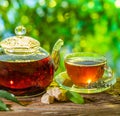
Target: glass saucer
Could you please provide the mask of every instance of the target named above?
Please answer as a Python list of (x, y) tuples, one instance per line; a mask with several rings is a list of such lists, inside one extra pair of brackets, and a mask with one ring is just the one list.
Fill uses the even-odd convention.
[(73, 91), (79, 93), (85, 93), (87, 94), (92, 93), (90, 94), (95, 93), (97, 93), (102, 92), (108, 89), (116, 83), (116, 79), (111, 72), (108, 71), (104, 73), (103, 77), (96, 82), (90, 84), (84, 87), (80, 87), (73, 84), (71, 80), (67, 74), (66, 71), (64, 72), (62, 72), (55, 77), (55, 80), (61, 88), (71, 91)]

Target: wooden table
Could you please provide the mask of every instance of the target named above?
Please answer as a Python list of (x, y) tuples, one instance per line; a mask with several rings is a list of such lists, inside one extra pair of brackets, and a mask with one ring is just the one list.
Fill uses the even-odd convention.
[[(4, 112), (0, 112), (0, 116), (120, 116), (120, 86), (117, 85), (117, 88), (116, 85), (108, 92), (105, 92), (97, 94), (85, 95), (82, 96), (85, 98), (85, 104), (75, 104), (71, 102), (56, 102), (52, 104), (46, 105), (41, 103), (40, 101), (40, 97), (34, 98), (32, 102), (28, 103), (30, 104), (26, 106), (25, 107), (9, 101), (4, 101), (8, 104), (11, 104), (11, 108), (13, 111)], [(120, 83), (120, 81), (117, 81), (117, 84)], [(111, 95), (113, 94), (114, 92), (114, 95)], [(111, 92), (112, 94), (110, 94)], [(29, 99), (28, 100), (29, 102)]]

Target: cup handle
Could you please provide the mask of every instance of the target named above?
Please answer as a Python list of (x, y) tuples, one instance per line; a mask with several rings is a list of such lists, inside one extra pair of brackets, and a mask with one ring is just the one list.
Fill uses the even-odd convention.
[(106, 65), (104, 68), (104, 72), (105, 71), (103, 76), (106, 77), (112, 77), (113, 76), (113, 72), (111, 68), (111, 67)]

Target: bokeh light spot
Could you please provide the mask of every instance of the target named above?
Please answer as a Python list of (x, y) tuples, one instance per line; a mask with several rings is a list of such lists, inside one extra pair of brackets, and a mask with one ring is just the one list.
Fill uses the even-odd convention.
[(39, 0), (38, 4), (39, 3), (42, 7), (43, 6), (46, 4), (45, 1), (46, 0)]
[(66, 1), (62, 1), (61, 5), (63, 8), (67, 8), (68, 6), (68, 2)]
[(94, 3), (95, 2), (91, 1), (89, 2), (88, 3), (88, 8), (93, 8), (94, 7)]
[(99, 17), (98, 13), (92, 13), (91, 16), (92, 19), (98, 19)]
[(56, 6), (56, 4), (57, 4), (55, 0), (50, 0), (49, 4), (49, 8), (50, 6), (51, 8)]
[(0, 6), (7, 8), (9, 6), (9, 2), (7, 0), (3, 0), (1, 1), (0, 2)]
[(59, 22), (64, 22), (65, 20), (62, 14), (63, 13), (58, 13), (57, 18)]
[(118, 8), (120, 8), (120, 0), (116, 0), (115, 2), (115, 6)]
[(29, 20), (27, 16), (22, 16), (21, 21), (23, 24), (27, 24), (29, 21)]

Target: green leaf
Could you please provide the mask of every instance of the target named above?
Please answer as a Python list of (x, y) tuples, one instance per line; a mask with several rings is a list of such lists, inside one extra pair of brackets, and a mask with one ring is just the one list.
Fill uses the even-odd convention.
[(2, 101), (0, 99), (0, 111), (8, 111), (9, 109), (6, 104)]
[(69, 91), (67, 91), (66, 94), (67, 98), (71, 101), (77, 104), (83, 104), (84, 102), (84, 101), (83, 97), (79, 94), (75, 92)]
[(20, 104), (20, 103), (14, 95), (4, 90), (0, 90), (0, 97), (2, 98), (6, 98), (4, 99), (10, 100), (19, 104)]

